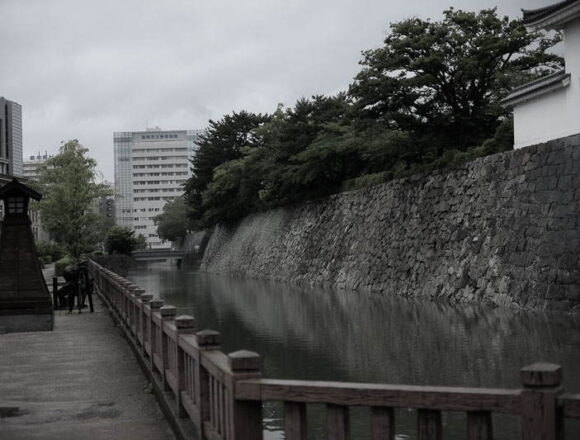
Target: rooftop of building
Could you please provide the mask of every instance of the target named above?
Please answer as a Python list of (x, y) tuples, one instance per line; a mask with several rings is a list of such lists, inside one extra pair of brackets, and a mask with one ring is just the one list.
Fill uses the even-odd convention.
[(570, 81), (570, 74), (565, 72), (564, 69), (540, 78), (513, 89), (509, 95), (502, 100), (503, 105), (507, 105), (511, 106), (531, 99), (567, 86)]
[(26, 158), (23, 163), (26, 165), (30, 164), (34, 164), (34, 165), (42, 163), (47, 160), (53, 156), (48, 154), (46, 151), (44, 154), (39, 153), (36, 155), (31, 155), (27, 156), (27, 160)]
[(530, 10), (522, 9), (523, 15), (523, 22), (526, 27), (535, 30), (545, 28), (552, 29), (556, 29), (575, 18), (580, 17), (580, 0), (566, 0), (537, 9)]

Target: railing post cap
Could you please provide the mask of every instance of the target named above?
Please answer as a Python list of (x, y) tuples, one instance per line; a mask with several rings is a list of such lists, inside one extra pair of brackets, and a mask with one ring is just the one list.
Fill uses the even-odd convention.
[(560, 385), (562, 380), (562, 370), (559, 365), (548, 363), (535, 363), (525, 367), (520, 370), (520, 375), (521, 383), (526, 387), (555, 387)]
[(245, 350), (241, 350), (228, 354), (230, 367), (234, 372), (243, 371), (256, 371), (260, 369), (261, 365), (261, 356), (254, 352)]
[(135, 286), (131, 288), (133, 294), (137, 297), (139, 297), (143, 295), (146, 291), (138, 286)]
[(197, 341), (199, 346), (219, 345), (221, 342), (221, 334), (216, 331), (208, 329), (204, 329), (196, 333)]
[(175, 322), (176, 328), (179, 330), (192, 329), (194, 328), (194, 318), (193, 316), (185, 315), (181, 315), (175, 318)]
[(149, 301), (149, 305), (151, 309), (155, 309), (155, 310), (159, 309), (164, 305), (164, 301), (160, 299), (153, 299)]
[(177, 312), (177, 310), (175, 306), (167, 305), (165, 305), (160, 308), (160, 313), (162, 317), (166, 317), (175, 316)]
[(144, 303), (148, 303), (153, 299), (153, 295), (151, 294), (142, 294), (141, 297), (141, 301)]

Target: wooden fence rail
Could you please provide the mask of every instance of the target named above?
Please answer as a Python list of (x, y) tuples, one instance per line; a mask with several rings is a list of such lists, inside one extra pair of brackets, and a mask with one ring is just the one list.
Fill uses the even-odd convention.
[(419, 440), (441, 440), (443, 435), (442, 411), (461, 411), (467, 414), (468, 440), (493, 440), (492, 413), (505, 413), (520, 416), (522, 440), (555, 440), (563, 437), (562, 427), (565, 418), (580, 419), (580, 394), (563, 393), (561, 367), (551, 364), (539, 363), (523, 368), (520, 373), (522, 387), (518, 389), (496, 389), (418, 386), (263, 379), (260, 372), (261, 359), (258, 354), (244, 350), (226, 354), (220, 350), (220, 333), (210, 330), (194, 331), (194, 319), (190, 316), (177, 316), (177, 309), (156, 299), (129, 281), (91, 261), (90, 272), (98, 292), (117, 316), (129, 338), (134, 342), (152, 372), (158, 373), (165, 389), (175, 396), (179, 417), (189, 417), (195, 426), (199, 438), (210, 440), (262, 440), (262, 402), (267, 401), (283, 401), (285, 438), (289, 440), (305, 440), (307, 436), (307, 403), (326, 404), (328, 440), (350, 439), (349, 408), (355, 406), (369, 407), (371, 416), (371, 434), (373, 440), (395, 438), (395, 408), (417, 409), (417, 431)]

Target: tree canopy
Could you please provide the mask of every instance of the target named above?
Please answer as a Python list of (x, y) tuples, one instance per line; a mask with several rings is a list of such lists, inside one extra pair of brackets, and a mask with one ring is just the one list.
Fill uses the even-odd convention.
[(392, 24), (382, 47), (364, 52), (360, 63), (362, 67), (347, 91), (330, 96), (319, 95), (300, 99), (291, 108), (280, 106), (270, 115), (258, 115), (247, 112), (233, 113), (210, 125), (202, 138), (199, 150), (192, 162), (193, 177), (185, 184), (185, 196), (194, 230), (206, 228), (218, 222), (233, 221), (251, 212), (311, 199), (421, 171), (452, 165), (472, 158), (513, 148), (513, 126), (508, 110), (501, 105), (501, 100), (513, 86), (562, 67), (564, 60), (546, 50), (561, 39), (558, 34), (527, 33), (521, 21), (498, 16), (495, 9), (486, 9), (477, 13), (448, 9), (440, 22), (414, 18)]
[(111, 195), (111, 191), (106, 185), (96, 183), (96, 161), (87, 156), (88, 149), (84, 147), (75, 139), (62, 144), (59, 154), (47, 160), (38, 170), (38, 181), (43, 197), (39, 204), (43, 225), (55, 240), (64, 247), (66, 253), (75, 260), (79, 259), (81, 254), (93, 251), (96, 245), (102, 241), (103, 231), (101, 219), (97, 212), (95, 201), (100, 197)]
[(479, 145), (493, 135), (502, 118), (509, 114), (500, 102), (512, 87), (537, 75), (563, 66), (561, 58), (545, 51), (561, 39), (558, 34), (552, 37), (527, 32), (521, 21), (498, 17), (495, 9), (486, 9), (477, 13), (451, 9), (444, 11), (444, 20), (436, 22), (414, 18), (391, 24), (391, 31), (385, 39), (383, 47), (363, 52), (362, 67), (349, 91), (355, 102), (359, 119), (374, 123), (379, 122), (392, 129), (412, 132), (426, 145), (436, 149), (435, 154), (441, 154), (443, 149), (456, 148), (461, 150)]
[(105, 249), (108, 254), (117, 254), (130, 255), (133, 251), (139, 247), (139, 238), (135, 236), (135, 231), (125, 227), (118, 226), (114, 226), (108, 231), (105, 242)]
[(163, 208), (163, 213), (158, 215), (153, 219), (157, 227), (157, 232), (159, 237), (164, 240), (174, 241), (186, 235), (189, 228), (188, 207), (183, 197), (177, 197), (172, 201), (168, 202)]
[(195, 227), (200, 228), (207, 226), (205, 213), (210, 209), (207, 198), (204, 203), (204, 195), (213, 179), (215, 169), (222, 164), (238, 159), (243, 155), (244, 148), (253, 146), (256, 141), (255, 129), (269, 120), (269, 116), (242, 111), (238, 113), (234, 112), (230, 115), (226, 115), (219, 121), (209, 121), (209, 126), (199, 138), (197, 143), (199, 147), (192, 161), (192, 168), (193, 176), (185, 183), (185, 197), (191, 209), (188, 213)]

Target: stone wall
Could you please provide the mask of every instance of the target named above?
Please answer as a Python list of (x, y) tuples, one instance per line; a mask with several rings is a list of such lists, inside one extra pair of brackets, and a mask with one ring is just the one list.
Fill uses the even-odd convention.
[(498, 305), (580, 312), (580, 135), (540, 145), (478, 159), (454, 169), (419, 175), (356, 191), (336, 195), (325, 199), (248, 216), (236, 225), (216, 227), (209, 241), (202, 264), (203, 270), (286, 282), (324, 284), (336, 288), (363, 289), (408, 297), (441, 298), (451, 301), (484, 302)]

